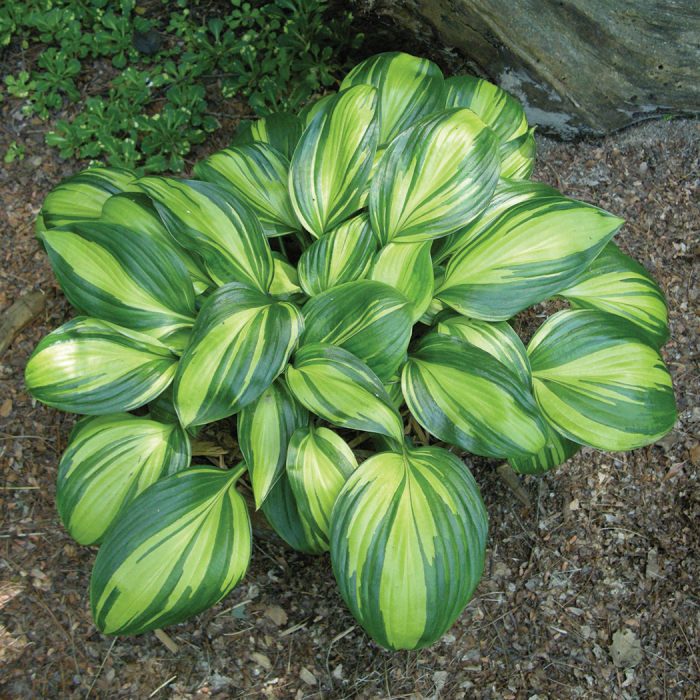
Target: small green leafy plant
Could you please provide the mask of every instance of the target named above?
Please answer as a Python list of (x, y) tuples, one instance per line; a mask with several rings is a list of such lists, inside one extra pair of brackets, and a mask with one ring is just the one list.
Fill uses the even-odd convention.
[(47, 144), (58, 147), (62, 157), (105, 158), (110, 165), (134, 169), (138, 172), (180, 171), (192, 147), (220, 126), (207, 101), (204, 84), (219, 80), (221, 97), (242, 99), (259, 115), (297, 108), (314, 93), (335, 84), (345, 64), (346, 49), (358, 47), (362, 37), (349, 31), (352, 17), (348, 12), (339, 19), (325, 19), (326, 4), (315, 0), (275, 0), (252, 5), (241, 0), (232, 0), (229, 14), (206, 19), (202, 11), (193, 11), (183, 2), (148, 9), (149, 19), (133, 0), (108, 3), (104, 0), (31, 0), (23, 4), (12, 0), (0, 12), (0, 46), (18, 38), (26, 49), (32, 41), (46, 44), (33, 70), (5, 78), (7, 93), (25, 100), (22, 112), (46, 120), (69, 103), (82, 100), (76, 83), (95, 59), (108, 58), (118, 71), (99, 94), (87, 96), (71, 119), (59, 119), (47, 136)]
[(12, 141), (9, 146), (4, 157), (4, 162), (9, 163), (14, 162), (15, 159), (23, 160), (25, 156), (25, 146), (14, 141)]
[(22, 98), (27, 98), (30, 92), (36, 90), (36, 82), (31, 80), (27, 71), (21, 71), (16, 79), (11, 76), (7, 76), (5, 79), (5, 83), (9, 94), (15, 97)]
[[(297, 116), (279, 113), (245, 126), (232, 146), (197, 164), (193, 180), (141, 177), (123, 169), (91, 168), (61, 183), (44, 201), (37, 228), (61, 287), (80, 315), (43, 339), (26, 365), (26, 384), (36, 400), (80, 415), (60, 464), (56, 503), (63, 523), (79, 544), (100, 545), (90, 585), (93, 619), (100, 630), (111, 635), (137, 634), (185, 620), (220, 601), (244, 577), (251, 551), (251, 522), (235, 482), (247, 472), (257, 505), (283, 539), (303, 553), (328, 552), (342, 596), (369, 636), (388, 649), (417, 649), (436, 641), (463, 611), (483, 573), (488, 519), (474, 477), (449, 446), (508, 461), (520, 474), (553, 470), (585, 445), (616, 452), (652, 443), (672, 428), (677, 416), (670, 376), (658, 351), (668, 338), (665, 297), (646, 271), (611, 242), (623, 220), (530, 180), (535, 154), (534, 138), (518, 102), (486, 81), (463, 75), (445, 80), (435, 64), (405, 54), (388, 52), (367, 60), (348, 73), (337, 94), (312, 103)], [(227, 469), (191, 464), (191, 437), (201, 426), (234, 416), (243, 461)], [(555, 296), (571, 306), (547, 318), (526, 347), (508, 321), (526, 308)], [(360, 463), (351, 447), (353, 430), (371, 434), (377, 452)], [(409, 424), (420, 425), (421, 444), (407, 439)]]

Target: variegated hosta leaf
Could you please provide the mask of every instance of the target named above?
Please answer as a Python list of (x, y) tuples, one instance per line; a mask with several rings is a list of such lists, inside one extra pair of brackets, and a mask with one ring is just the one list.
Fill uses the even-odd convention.
[(249, 284), (264, 292), (268, 291), (273, 276), (273, 265), (270, 249), (259, 221), (250, 208), (223, 188), (211, 183), (152, 177), (147, 177), (138, 181), (154, 202), (169, 232), (183, 247), (197, 254), (196, 259), (201, 260), (202, 268), (218, 286), (234, 281)]
[(484, 565), (487, 530), (487, 516), (476, 482), (464, 463), (448, 451), (434, 447), (405, 449), (403, 454), (388, 452), (375, 455), (359, 466), (348, 480), (337, 498), (331, 521), (331, 558), (336, 579), (345, 602), (368, 634), (381, 645), (390, 649), (419, 649), (437, 640), (454, 622), (469, 601), (482, 575)]
[(669, 337), (667, 304), (663, 292), (645, 269), (630, 257), (622, 253), (611, 240), (595, 260), (571, 286), (559, 292), (558, 296), (567, 299), (574, 308), (594, 308), (626, 318), (644, 330), (649, 343), (658, 349), (668, 341)]
[(382, 248), (375, 256), (367, 279), (383, 282), (393, 287), (402, 293), (411, 302), (412, 319), (413, 323), (417, 322), (425, 312), (430, 304), (433, 293), (433, 271), (430, 253), (431, 240), (412, 243), (393, 242)]
[(195, 466), (159, 480), (134, 500), (111, 529), (98, 553), (93, 569), (90, 594), (93, 619), (100, 632), (111, 635), (138, 634), (181, 622), (213, 606), (235, 587), (245, 574), (251, 555), (251, 528), (245, 501), (235, 488), (236, 481), (245, 469), (243, 465), (226, 471), (209, 466)]
[(538, 474), (547, 472), (559, 466), (572, 457), (582, 448), (581, 444), (572, 441), (560, 434), (547, 421), (547, 439), (544, 448), (535, 455), (530, 457), (510, 457), (508, 461), (515, 472), (522, 474)]
[(363, 189), (359, 204), (359, 208), (364, 208), (368, 206), (369, 200), (369, 195), (372, 179), (376, 171), (376, 169), (386, 149), (386, 146), (380, 146), (376, 150), (371, 169), (370, 176)]
[(46, 231), (42, 234), (52, 267), (63, 291), (72, 305), (81, 313), (141, 332), (163, 340), (179, 330), (191, 328), (195, 317), (194, 291), (185, 267), (175, 253), (158, 241), (123, 226), (98, 222), (81, 222), (62, 228)]
[[(441, 301), (433, 297), (430, 302), (429, 306), (419, 320), (419, 322), (429, 326), (433, 325), (436, 318), (439, 314), (449, 307)], [(433, 264), (433, 293), (439, 288), (444, 280), (445, 272), (445, 266)]]
[(422, 117), (445, 108), (445, 82), (439, 67), (431, 61), (400, 52), (387, 52), (372, 56), (356, 66), (345, 77), (340, 87), (341, 91), (358, 84), (372, 84), (378, 89), (380, 97), (380, 127), (379, 144), (386, 144)]
[(239, 444), (249, 471), (257, 509), (265, 501), (271, 489), (284, 471), (290, 439), (295, 430), (307, 425), (309, 417), (307, 410), (297, 402), (289, 390), (283, 378), (279, 377), (256, 399), (241, 410), (238, 417), (237, 428)]
[(367, 213), (363, 213), (346, 221), (313, 243), (302, 255), (298, 264), (299, 281), (305, 292), (310, 296), (314, 296), (345, 283), (363, 278), (367, 273), (373, 256), (377, 248), (377, 240), (372, 231)]
[(501, 177), (525, 180), (530, 177), (534, 168), (536, 153), (536, 143), (534, 137), (534, 128), (511, 140), (501, 144), (500, 150), (501, 162)]
[(402, 391), (410, 411), (425, 429), (440, 439), (459, 446), (475, 454), (494, 457), (526, 456), (535, 454), (545, 446), (546, 427), (527, 385), (507, 366), (485, 351), (457, 337), (433, 333), (422, 338), (414, 352), (410, 353), (402, 373)]
[(523, 385), (532, 389), (532, 380), (530, 364), (525, 347), (518, 336), (508, 323), (504, 321), (491, 323), (458, 315), (454, 315), (438, 322), (436, 330), (440, 333), (458, 337), (475, 346), (484, 350), (510, 368), (519, 378)]
[(507, 210), (522, 202), (536, 198), (540, 201), (547, 197), (561, 198), (561, 194), (556, 190), (542, 183), (526, 180), (519, 180), (500, 178), (491, 200), (480, 216), (470, 223), (453, 233), (434, 242), (431, 251), (434, 265), (441, 263), (488, 229), (488, 225)]
[(332, 101), (336, 94), (330, 94), (319, 98), (309, 103), (299, 111), (298, 116), (302, 121), (303, 127), (305, 130), (318, 112)]
[(59, 466), (56, 496), (56, 505), (62, 521), (70, 535), (80, 544), (93, 545), (101, 543), (107, 531), (131, 502), (149, 486), (160, 478), (189, 467), (191, 452), (190, 439), (177, 423), (165, 424), (123, 413), (81, 419), (73, 430)]
[(289, 189), (296, 214), (306, 229), (318, 238), (357, 211), (364, 186), (370, 175), (378, 137), (378, 93), (373, 86), (357, 85), (335, 96), (321, 107), (302, 135), (292, 159), (289, 177)]
[(247, 128), (240, 130), (232, 142), (231, 146), (240, 146), (255, 142), (264, 142), (270, 145), (290, 160), (303, 131), (304, 125), (302, 119), (298, 116), (283, 112), (276, 112), (255, 121), (245, 122)]
[(509, 209), (488, 225), (487, 229), (460, 249), (447, 263), (445, 280), (435, 295), (461, 314), (489, 321), (506, 320), (522, 310), (557, 293), (576, 279), (593, 260), (621, 226), (624, 220), (584, 203), (570, 199), (549, 197), (543, 200), (532, 199)]
[(387, 381), (382, 383), (395, 407), (398, 409), (405, 403), (401, 387), (401, 378), (399, 373), (393, 376)]
[(270, 286), (269, 293), (283, 301), (291, 300), (293, 301), (298, 297), (305, 297), (306, 296), (299, 285), (299, 279), (297, 269), (283, 256), (279, 253), (273, 252), (273, 278)]
[(298, 401), (314, 413), (337, 426), (384, 434), (401, 442), (403, 438), (403, 425), (399, 414), (379, 379), (368, 366), (347, 350), (336, 346), (313, 343), (300, 348), (295, 355), (294, 362), (286, 368), (286, 377), (288, 386)]
[(467, 75), (450, 77), (445, 81), (446, 91), (446, 108), (459, 107), (468, 108), (477, 114), (484, 123), (495, 131), (500, 141), (501, 145), (527, 132), (528, 128), (527, 121), (523, 108), (520, 102), (498, 87), (485, 80)]
[(549, 318), (538, 330), (528, 346), (537, 402), (547, 418), (559, 432), (572, 440), (604, 450), (619, 451), (628, 450), (654, 442), (671, 430), (677, 418), (677, 413), (671, 379), (660, 355), (648, 342), (646, 333), (627, 319), (593, 309), (564, 310)]
[(427, 310), (424, 313), (419, 320), (422, 323), (429, 326), (433, 325), (438, 314), (449, 308), (441, 301), (439, 299), (433, 298), (430, 303)]
[(113, 195), (123, 192), (137, 192), (141, 189), (134, 184), (136, 177), (132, 171), (120, 168), (92, 167), (63, 180), (47, 195), (41, 210), (40, 215), (45, 230), (81, 221), (99, 219), (104, 201)]
[(195, 301), (196, 307), (198, 312), (206, 301), (214, 292), (219, 287), (213, 286), (215, 287), (210, 287), (205, 290), (200, 294), (196, 296)]
[(190, 276), (196, 294), (200, 294), (214, 284), (210, 278), (201, 269), (192, 253), (179, 244), (168, 232), (150, 198), (144, 192), (116, 194), (105, 201), (99, 221), (107, 223), (123, 225), (139, 233), (147, 235), (163, 244), (174, 252), (179, 257)]
[(268, 144), (260, 141), (244, 145), (232, 147), (218, 152), (195, 165), (194, 172), (201, 179), (221, 186), (243, 201), (254, 211), (262, 226), (266, 236), (271, 237), (292, 233), (302, 228), (293, 208), (288, 189), (289, 161), (287, 157)]
[(328, 548), (326, 543), (300, 514), (297, 502), (291, 486), (289, 478), (285, 470), (271, 489), (266, 499), (262, 504), (262, 510), (265, 516), (274, 529), (290, 546), (299, 551), (310, 554), (319, 554), (325, 552)]
[(326, 343), (341, 347), (352, 353), (368, 366), (383, 381), (388, 379), (395, 373), (404, 357), (410, 338), (412, 326), (411, 304), (403, 294), (385, 283), (368, 280), (358, 280), (328, 290), (311, 299), (304, 307), (305, 330), (300, 340), (300, 346), (312, 343)]
[(300, 428), (292, 435), (287, 456), (287, 472), (301, 516), (314, 532), (314, 539), (323, 541), (328, 550), (331, 513), (338, 493), (357, 466), (357, 461), (352, 451), (344, 440), (333, 431), (323, 427), (312, 426)]
[(96, 415), (132, 410), (155, 398), (172, 382), (177, 366), (177, 357), (163, 344), (148, 336), (128, 330), (100, 320), (78, 316), (44, 338), (34, 351), (28, 362), (25, 373), (27, 388), (33, 397), (50, 406), (79, 414)]
[(382, 245), (392, 242), (413, 242), (435, 239), (455, 231), (477, 216), (490, 201), (498, 179), (500, 166), (497, 137), (469, 109), (442, 110), (423, 118), (404, 131), (388, 146), (377, 167), (370, 186), (369, 208), (372, 226)]
[(259, 396), (282, 371), (304, 326), (304, 319), (299, 309), (292, 303), (275, 301), (272, 297), (242, 283), (231, 283), (216, 290), (202, 306), (192, 333), (191, 341), (181, 359), (174, 382), (175, 403), (182, 426), (201, 425), (232, 415)]
[(41, 236), (42, 233), (48, 229), (44, 223), (43, 216), (41, 210), (37, 215), (37, 217), (34, 223), (35, 227), (35, 237), (39, 243), (41, 249), (43, 250), (44, 246), (42, 237)]

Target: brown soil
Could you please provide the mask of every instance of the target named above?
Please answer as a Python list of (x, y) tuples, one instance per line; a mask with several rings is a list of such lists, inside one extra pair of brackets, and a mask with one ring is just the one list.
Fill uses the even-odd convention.
[[(33, 221), (50, 187), (87, 164), (63, 159), (43, 144), (45, 125), (21, 118), (18, 101), (6, 100), (0, 106), (0, 155), (13, 140), (25, 145), (25, 159), (0, 167), (2, 257), (0, 311), (36, 288), (50, 295), (44, 314), (16, 338), (0, 360), (0, 697), (15, 698), (425, 698), (474, 698), (538, 700), (572, 698), (700, 698), (700, 556), (698, 542), (700, 516), (698, 364), (698, 244), (700, 237), (700, 123), (691, 121), (657, 121), (592, 143), (562, 144), (540, 138), (536, 176), (571, 196), (595, 204), (627, 219), (616, 241), (653, 273), (669, 298), (671, 340), (662, 351), (674, 379), (680, 418), (673, 433), (655, 445), (619, 455), (587, 449), (552, 474), (522, 480), (533, 506), (523, 507), (496, 474), (493, 461), (474, 460), (474, 471), (489, 512), (490, 530), (485, 575), (467, 609), (441, 641), (419, 652), (388, 653), (367, 638), (340, 600), (327, 555), (314, 558), (290, 552), (275, 541), (257, 540), (248, 574), (241, 585), (215, 608), (162, 634), (112, 639), (97, 632), (89, 612), (89, 577), (96, 549), (77, 546), (62, 528), (54, 504), (57, 463), (76, 417), (37, 404), (26, 392), (23, 376), (26, 361), (39, 340), (73, 315), (34, 236)], [(548, 313), (545, 303), (534, 314)]]

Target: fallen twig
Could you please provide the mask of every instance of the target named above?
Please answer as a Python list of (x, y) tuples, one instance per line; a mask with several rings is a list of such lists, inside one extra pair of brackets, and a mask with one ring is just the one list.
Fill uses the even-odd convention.
[(502, 463), (496, 470), (500, 478), (509, 486), (516, 496), (527, 508), (531, 508), (531, 500), (529, 495), (522, 485), (518, 476), (510, 466), (508, 463)]
[(155, 635), (169, 650), (169, 651), (175, 655), (178, 653), (179, 649), (176, 643), (161, 629), (157, 629), (153, 631)]
[(192, 456), (220, 457), (228, 454), (230, 452), (213, 441), (201, 440), (194, 440), (192, 443)]
[(110, 647), (102, 661), (102, 662), (97, 672), (94, 677), (89, 689), (84, 699), (87, 700), (92, 692), (97, 681), (111, 652), (117, 640), (115, 636)]
[(177, 675), (173, 675), (173, 676), (160, 685), (160, 686), (149, 695), (149, 699), (154, 697), (159, 691), (163, 689), (167, 686), (173, 681), (177, 678)]
[(40, 290), (35, 290), (15, 301), (12, 305), (3, 315), (0, 327), (0, 357), (4, 353), (21, 331), (33, 322), (36, 317), (46, 308), (47, 294)]

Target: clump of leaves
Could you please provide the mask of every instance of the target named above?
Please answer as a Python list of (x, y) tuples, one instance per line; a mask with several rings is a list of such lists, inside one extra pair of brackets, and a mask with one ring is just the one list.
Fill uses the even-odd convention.
[(192, 148), (220, 125), (209, 111), (203, 81), (220, 80), (222, 97), (245, 99), (256, 114), (267, 115), (275, 111), (296, 109), (313, 94), (337, 83), (336, 77), (346, 67), (344, 56), (349, 48), (357, 48), (363, 37), (351, 33), (351, 14), (345, 13), (341, 19), (325, 19), (326, 4), (315, 0), (276, 0), (255, 6), (234, 0), (229, 14), (207, 19), (178, 2), (175, 11), (165, 6), (162, 21), (157, 12), (149, 19), (133, 0), (108, 3), (104, 0), (33, 0), (24, 4), (12, 0), (0, 13), (0, 46), (18, 38), (25, 48), (37, 41), (49, 45), (39, 56), (35, 69), (5, 79), (9, 94), (26, 100), (23, 113), (48, 119), (69, 102), (77, 102), (81, 96), (75, 82), (90, 68), (85, 60), (107, 57), (120, 72), (103, 94), (87, 97), (80, 112), (70, 120), (60, 119), (47, 136), (47, 143), (60, 149), (61, 157), (96, 158), (105, 157), (110, 165), (135, 169), (139, 172), (180, 171)]
[(17, 158), (21, 161), (25, 158), (25, 146), (14, 141), (12, 141), (9, 146), (4, 157), (4, 162), (9, 163), (13, 162)]
[[(90, 585), (93, 619), (106, 634), (135, 634), (183, 621), (220, 601), (245, 575), (251, 549), (251, 522), (235, 483), (247, 471), (257, 505), (288, 544), (308, 554), (328, 551), (343, 598), (368, 635), (389, 649), (417, 649), (436, 641), (460, 615), (483, 574), (487, 531), (487, 514), (471, 471), (448, 447), (509, 461), (518, 473), (540, 473), (557, 467), (585, 445), (619, 452), (652, 443), (671, 429), (677, 417), (671, 379), (658, 351), (668, 338), (666, 300), (647, 272), (611, 242), (623, 220), (530, 180), (536, 147), (520, 104), (495, 86), (468, 76), (445, 79), (433, 63), (404, 54), (387, 52), (359, 64), (342, 82), (339, 93), (313, 103), (298, 116), (277, 114), (248, 125), (231, 146), (197, 164), (193, 180), (138, 177), (128, 170), (92, 168), (63, 182), (46, 198), (37, 227), (61, 287), (80, 315), (42, 340), (26, 366), (27, 387), (36, 400), (80, 415), (58, 469), (57, 508), (68, 531), (80, 544), (100, 545)], [(191, 464), (191, 436), (202, 426), (235, 415), (243, 461), (227, 469)], [(526, 348), (508, 321), (527, 308), (554, 296), (571, 306), (546, 319)], [(377, 452), (361, 462), (347, 442), (353, 430), (371, 434)], [(427, 437), (418, 445), (406, 438), (409, 423), (419, 424)], [(148, 416), (129, 413), (148, 405)]]

